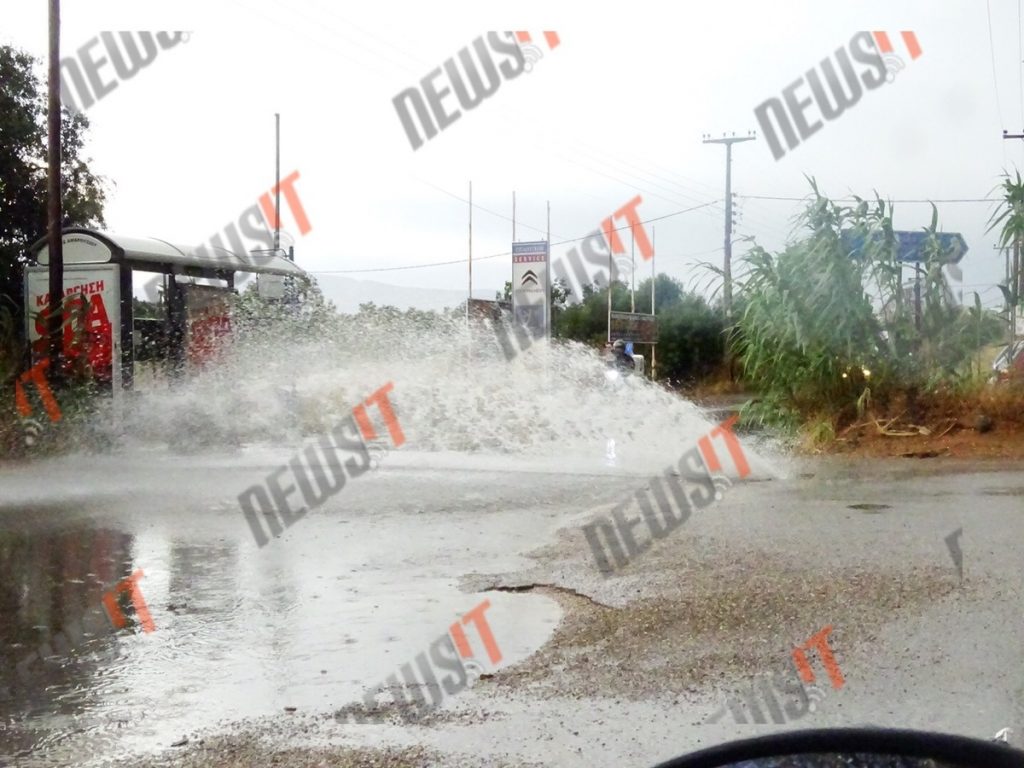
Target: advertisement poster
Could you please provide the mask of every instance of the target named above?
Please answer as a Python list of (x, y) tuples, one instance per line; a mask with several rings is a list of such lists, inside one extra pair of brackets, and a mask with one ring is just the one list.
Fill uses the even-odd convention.
[[(71, 370), (88, 370), (97, 381), (112, 382), (119, 372), (114, 372), (112, 363), (120, 346), (116, 337), (120, 326), (120, 299), (118, 267), (114, 265), (66, 265), (64, 271), (63, 340), (63, 353)], [(26, 289), (28, 334), (35, 362), (47, 357), (46, 336), (50, 299), (48, 270), (44, 267), (27, 269)]]
[(222, 343), (231, 333), (230, 308), (231, 298), (234, 294), (229, 289), (213, 286), (179, 284), (179, 288), (183, 291), (185, 298), (187, 331), (186, 346), (186, 358), (189, 364), (196, 367), (202, 367), (213, 361)]

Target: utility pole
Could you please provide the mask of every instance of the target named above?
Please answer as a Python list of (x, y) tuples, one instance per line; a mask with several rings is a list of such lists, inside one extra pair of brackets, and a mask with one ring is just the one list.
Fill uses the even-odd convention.
[(732, 243), (732, 212), (733, 196), (731, 190), (731, 148), (733, 143), (754, 140), (757, 135), (751, 131), (747, 137), (736, 137), (734, 132), (731, 137), (724, 137), (717, 139), (712, 139), (706, 133), (703, 138), (703, 143), (725, 144), (726, 148), (726, 180), (725, 193), (726, 199), (725, 222), (724, 255), (724, 266), (723, 307), (726, 319), (731, 319), (732, 301), (732, 275), (731, 271)]
[[(1011, 288), (1012, 303), (1010, 309), (1010, 321), (1011, 325), (1009, 333), (1010, 339), (1010, 354), (1012, 357), (1012, 350), (1016, 337), (1016, 321), (1017, 305), (1020, 299), (1022, 285), (1020, 265), (1020, 238), (1015, 238), (1013, 245), (1013, 253), (1008, 284)], [(1024, 133), (1012, 134), (1003, 129), (1003, 139), (1024, 139)]]
[[(62, 243), (61, 156), (60, 55), (60, 0), (49, 0), (48, 138), (48, 203), (49, 315), (47, 328), (49, 345), (50, 375), (59, 381), (61, 372), (63, 312), (63, 279), (64, 269)], [(111, 362), (115, 367), (121, 364), (116, 359)]]

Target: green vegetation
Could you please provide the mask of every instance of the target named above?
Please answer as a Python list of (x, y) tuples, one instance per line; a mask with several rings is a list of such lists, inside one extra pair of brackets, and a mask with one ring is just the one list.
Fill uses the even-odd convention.
[[(661, 273), (654, 283), (656, 312), (659, 326), (659, 342), (657, 346), (657, 377), (668, 382), (691, 384), (721, 369), (725, 350), (725, 327), (720, 309), (711, 307), (702, 296), (686, 291), (680, 282)], [(582, 302), (568, 307), (565, 303), (566, 290), (559, 286), (561, 301), (554, 304), (553, 319), (553, 337), (581, 341), (596, 347), (602, 347), (607, 337), (607, 289), (588, 285), (582, 288)], [(631, 311), (630, 290), (625, 284), (616, 281), (612, 286), (612, 310), (617, 311)], [(635, 300), (636, 312), (650, 312), (652, 281), (649, 277), (637, 286)], [(637, 344), (636, 351), (643, 354), (650, 360), (650, 347)]]
[[(47, 158), (46, 90), (36, 73), (42, 68), (32, 57), (9, 46), (0, 46), (0, 158), (0, 295), (12, 303), (15, 316), (22, 317), (24, 254), (30, 244), (47, 233), (46, 187)], [(103, 206), (105, 195), (100, 178), (89, 170), (88, 159), (82, 157), (85, 134), (90, 123), (82, 113), (74, 116), (62, 109), (62, 210), (64, 226), (104, 227)]]
[[(878, 197), (872, 202), (858, 198), (852, 206), (842, 206), (821, 195), (812, 181), (814, 196), (799, 219), (807, 236), (774, 255), (756, 246), (745, 256), (746, 274), (736, 285), (747, 306), (731, 331), (732, 346), (742, 363), (743, 375), (759, 394), (744, 416), (757, 421), (791, 426), (825, 418), (833, 427), (852, 420), (871, 403), (884, 407), (898, 397), (913, 405), (920, 394), (934, 393), (971, 374), (971, 363), (978, 348), (999, 338), (1003, 326), (997, 316), (982, 309), (976, 293), (973, 308), (957, 307), (940, 272), (952, 255), (943, 251), (937, 238), (937, 213), (934, 208), (921, 266), (920, 303), (905, 294), (902, 284), (914, 267), (898, 263), (891, 207)], [(864, 246), (853, 254), (849, 238), (859, 238)]]

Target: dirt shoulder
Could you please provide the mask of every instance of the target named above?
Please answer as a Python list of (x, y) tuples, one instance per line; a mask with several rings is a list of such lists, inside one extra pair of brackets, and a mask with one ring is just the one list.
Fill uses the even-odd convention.
[[(931, 434), (902, 435), (883, 432), (875, 423), (842, 433), (830, 444), (824, 447), (823, 453), (844, 454), (868, 458), (893, 457), (920, 458), (948, 457), (971, 459), (1007, 459), (1024, 457), (1024, 426), (1008, 421), (995, 423), (990, 429), (981, 432), (975, 424), (958, 420), (953, 423), (939, 423), (933, 427), (925, 426)], [(892, 428), (892, 432), (913, 431), (904, 424), (902, 429)]]
[[(824, 443), (798, 439), (792, 447), (797, 454), (812, 455), (830, 454), (866, 458), (904, 457), (909, 458), (1012, 459), (1024, 457), (1024, 389), (998, 386), (988, 388), (970, 397), (932, 396), (909, 407), (906, 402), (896, 404), (882, 412), (870, 413), (856, 423), (840, 425), (833, 439)], [(693, 392), (688, 395), (699, 407), (721, 416), (736, 412), (755, 395), (748, 393)]]

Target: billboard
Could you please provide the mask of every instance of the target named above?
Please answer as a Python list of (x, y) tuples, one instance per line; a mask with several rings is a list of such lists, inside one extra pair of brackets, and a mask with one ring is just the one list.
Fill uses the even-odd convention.
[(612, 311), (611, 316), (611, 336), (612, 340), (620, 338), (629, 343), (658, 343), (658, 329), (656, 316), (648, 314)]
[[(63, 341), (63, 356), (72, 366), (83, 365), (91, 369), (93, 377), (100, 381), (119, 383), (120, 366), (112, 366), (113, 360), (119, 359), (120, 305), (119, 267), (115, 265), (76, 265), (68, 264), (64, 266)], [(47, 267), (31, 267), (26, 270), (26, 310), (28, 339), (31, 346), (33, 362), (47, 358), (47, 323), (49, 315), (49, 276)]]
[(549, 243), (545, 241), (512, 243), (513, 263), (512, 294), (513, 321), (518, 324), (530, 328), (534, 339), (547, 335), (550, 315), (550, 293), (548, 281), (549, 257)]
[(203, 367), (214, 360), (224, 340), (231, 336), (231, 301), (233, 294), (231, 290), (223, 287), (192, 284), (177, 284), (185, 297), (186, 317), (186, 336), (185, 345), (187, 361), (194, 367)]

